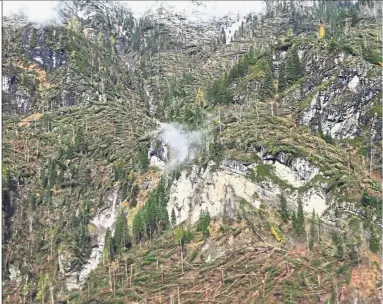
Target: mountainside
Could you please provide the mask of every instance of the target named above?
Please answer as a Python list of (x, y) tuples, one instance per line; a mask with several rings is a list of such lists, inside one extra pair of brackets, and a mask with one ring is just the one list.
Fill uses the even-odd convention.
[(377, 1), (280, 1), (268, 2), (264, 13), (209, 19), (189, 18), (164, 6), (137, 18), (123, 3), (103, 1), (63, 2), (60, 11), (62, 22), (40, 26), (21, 16), (5, 16), (3, 22), (2, 94), (3, 118), (2, 198), (3, 204), (3, 303), (275, 303), (381, 303), (382, 175), (382, 56), (382, 4)]

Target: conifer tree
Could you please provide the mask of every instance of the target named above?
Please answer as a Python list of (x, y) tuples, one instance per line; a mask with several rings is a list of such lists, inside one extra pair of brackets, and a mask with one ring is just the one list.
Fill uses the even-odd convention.
[(130, 199), (130, 205), (131, 207), (135, 207), (137, 203), (137, 196), (139, 192), (139, 188), (138, 184), (134, 183), (132, 186), (131, 190)]
[(224, 29), (222, 26), (221, 34), (222, 40), (222, 44), (226, 44), (226, 34)]
[(315, 210), (313, 210), (310, 223), (310, 236), (309, 245), (309, 249), (312, 250), (314, 246), (315, 237), (315, 233), (316, 217)]
[(176, 222), (176, 215), (174, 209), (175, 208), (172, 208), (171, 217), (171, 222), (173, 227), (175, 226)]
[(299, 236), (303, 236), (305, 233), (305, 222), (303, 208), (303, 204), (300, 198), (298, 201), (298, 205), (296, 219), (296, 231)]
[(49, 182), (48, 189), (52, 188), (55, 185), (57, 177), (57, 172), (55, 164), (52, 164), (50, 168), (49, 167), (50, 172), (49, 177)]
[(285, 197), (283, 193), (282, 193), (280, 197), (280, 212), (281, 218), (284, 223), (287, 223), (289, 220), (289, 213), (287, 207), (287, 202)]
[(136, 242), (138, 242), (143, 238), (145, 230), (145, 226), (141, 212), (140, 212), (136, 214), (133, 221), (133, 226), (132, 228), (134, 237), (135, 237)]
[(274, 78), (269, 64), (266, 64), (265, 73), (260, 86), (260, 97), (261, 101), (265, 101), (273, 97), (274, 97), (275, 92), (274, 87)]
[(115, 252), (118, 253), (129, 246), (130, 240), (129, 241), (128, 224), (127, 219), (124, 213), (120, 213), (116, 219), (115, 230), (113, 240), (114, 238), (114, 244)]
[(140, 147), (139, 156), (139, 163), (140, 169), (144, 171), (147, 170), (149, 164), (148, 153), (147, 154), (148, 148), (146, 145), (144, 145)]
[(291, 220), (292, 218), (292, 223), (294, 231), (297, 233), (297, 217), (295, 211), (292, 212)]
[(108, 227), (105, 236), (105, 240), (103, 252), (103, 260), (104, 262), (113, 260), (114, 254), (114, 250), (112, 234), (110, 229)]
[(372, 252), (377, 253), (379, 251), (380, 245), (380, 241), (378, 236), (373, 227), (372, 229), (371, 227), (370, 232), (369, 247)]
[(294, 82), (298, 80), (303, 76), (302, 69), (297, 50), (294, 46), (293, 48), (289, 50), (285, 58), (282, 62), (279, 70), (279, 74), (278, 87), (280, 92), (291, 86)]
[(161, 206), (161, 204), (159, 208), (158, 221), (159, 225), (158, 223), (157, 229), (161, 232), (164, 231), (168, 228), (169, 222), (169, 217), (168, 212), (165, 206)]
[(210, 214), (208, 211), (202, 211), (200, 214), (197, 224), (197, 231), (203, 233), (204, 237), (208, 237), (209, 235), (209, 230), (208, 228), (210, 224), (211, 219)]
[(293, 84), (296, 81), (301, 78), (302, 74), (302, 70), (301, 66), (300, 61), (296, 47), (293, 47), (290, 51), (287, 56), (286, 67), (285, 75), (286, 77), (286, 85), (289, 86)]
[(278, 85), (278, 91), (281, 92), (286, 88), (286, 78), (285, 71), (286, 67), (285, 65), (285, 61), (283, 60), (279, 68)]
[(335, 231), (332, 235), (332, 239), (337, 249), (337, 254), (336, 252), (337, 257), (342, 258), (344, 253), (343, 240), (343, 239), (342, 235), (336, 232)]
[(156, 203), (156, 197), (155, 193), (152, 193), (149, 198), (147, 204), (146, 202), (145, 211), (145, 218), (144, 216), (146, 228), (146, 232), (149, 237), (153, 236), (153, 234), (157, 229), (157, 223), (158, 209)]

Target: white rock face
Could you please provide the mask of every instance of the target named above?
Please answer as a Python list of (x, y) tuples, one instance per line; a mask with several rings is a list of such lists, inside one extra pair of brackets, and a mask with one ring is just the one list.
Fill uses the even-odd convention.
[(164, 170), (166, 166), (166, 163), (159, 158), (160, 157), (155, 156), (151, 156), (150, 159), (150, 166), (159, 168), (160, 170)]
[[(336, 139), (345, 138), (354, 138), (358, 130), (359, 124), (359, 118), (360, 112), (356, 112), (351, 106), (342, 117), (342, 121), (336, 123), (338, 112), (328, 116), (329, 120), (325, 121), (322, 126), (324, 133), (329, 133), (332, 138), (338, 138)], [(335, 119), (335, 122), (331, 121)]]
[(41, 64), (43, 64), (43, 59), (39, 56), (35, 56), (37, 57), (32, 58), (37, 61)]
[(189, 224), (193, 224), (198, 220), (201, 210), (208, 210), (211, 216), (216, 216), (225, 212), (233, 212), (238, 204), (239, 197), (244, 199), (250, 203), (255, 207), (259, 207), (260, 201), (257, 197), (256, 193), (262, 193), (262, 188), (246, 179), (244, 176), (221, 170), (212, 172), (210, 165), (205, 171), (200, 172), (198, 167), (194, 166), (191, 173), (187, 177), (187, 172), (182, 172), (180, 179), (171, 185), (170, 196), (167, 209), (170, 215), (173, 208), (176, 214), (176, 225), (187, 220)]
[[(262, 202), (266, 204), (278, 204), (281, 191), (280, 187), (270, 182), (254, 183), (247, 179), (243, 173), (239, 171), (235, 172), (232, 168), (225, 168), (222, 166), (216, 171), (212, 171), (211, 163), (205, 170), (193, 165), (191, 172), (182, 171), (179, 179), (172, 184), (167, 209), (170, 215), (173, 208), (176, 215), (176, 225), (185, 222), (190, 225), (195, 223), (198, 219), (201, 211), (209, 211), (211, 216), (235, 216), (235, 212), (239, 205), (240, 198), (244, 199), (255, 207), (258, 208)], [(319, 169), (312, 166), (305, 160), (298, 159), (292, 162), (292, 169), (280, 163), (276, 162), (275, 168), (281, 178), (295, 186), (302, 186), (309, 182), (313, 177), (319, 173)], [(302, 196), (306, 212), (311, 212), (314, 208), (317, 213), (321, 215), (327, 207), (324, 193), (322, 189), (311, 189)], [(296, 204), (297, 200), (297, 190), (292, 193), (285, 196), (290, 203)]]
[(319, 169), (310, 165), (306, 160), (300, 158), (293, 160), (291, 168), (285, 165), (278, 162), (274, 162), (273, 166), (275, 170), (275, 174), (280, 178), (288, 183), (294, 187), (301, 187), (310, 182), (315, 175), (319, 174)]
[(153, 97), (150, 93), (147, 86), (145, 85), (144, 84), (145, 93), (149, 99), (149, 110), (150, 114), (154, 115), (156, 108), (155, 103), (153, 99)]
[(9, 268), (9, 274), (10, 272), (9, 278), (11, 281), (15, 281), (19, 283), (21, 282), (21, 273), (19, 269), (17, 269), (14, 265), (10, 265)]
[(9, 89), (10, 79), (8, 76), (2, 76), (2, 91), (8, 93), (9, 93)]
[(166, 162), (168, 159), (169, 155), (168, 146), (162, 142), (161, 142), (157, 148), (155, 146), (155, 142), (152, 142), (152, 144), (148, 152), (148, 157), (150, 161), (150, 166), (156, 167), (160, 169), (160, 170), (164, 170), (166, 167)]
[(302, 199), (304, 212), (311, 213), (314, 209), (317, 214), (322, 215), (323, 213), (328, 207), (326, 203), (326, 197), (323, 190), (321, 190), (310, 188), (307, 192), (303, 194)]
[[(114, 225), (116, 217), (116, 207), (118, 195), (117, 190), (113, 195), (113, 199), (110, 205), (105, 209), (100, 212), (92, 219), (91, 223), (95, 226), (97, 237), (97, 246), (93, 247), (90, 257), (88, 261), (84, 266), (78, 275), (79, 279), (79, 285), (77, 282), (77, 273), (71, 273), (67, 276), (66, 285), (69, 290), (78, 289), (88, 276), (92, 270), (96, 269), (101, 260), (103, 252), (105, 240), (105, 235), (108, 228), (113, 232), (114, 230)], [(60, 269), (61, 271), (61, 264)]]
[(244, 17), (233, 23), (228, 27), (224, 29), (226, 38), (226, 44), (230, 44), (232, 38), (234, 38), (234, 35), (237, 30), (241, 27), (242, 23), (246, 24), (246, 18)]
[(357, 91), (356, 88), (359, 83), (359, 78), (356, 74), (349, 83), (348, 86), (348, 87), (350, 90), (355, 92)]
[(311, 119), (315, 117), (316, 111), (315, 107), (317, 99), (319, 95), (319, 92), (317, 92), (314, 96), (312, 100), (311, 101), (310, 106), (307, 110), (307, 111), (303, 113), (302, 122), (304, 124), (308, 124), (311, 120)]
[(302, 58), (304, 55), (305, 51), (303, 50), (298, 50), (298, 54), (299, 60), (302, 60)]
[[(287, 156), (282, 153), (275, 162), (271, 160), (264, 162), (271, 164), (274, 169), (274, 174), (292, 186), (298, 188), (303, 186), (310, 182), (316, 175), (320, 173), (319, 168), (313, 166), (306, 160), (302, 158), (294, 158), (287, 166)], [(262, 153), (258, 155), (262, 158)]]
[[(218, 170), (212, 170), (213, 163), (210, 163), (205, 170), (197, 166), (193, 166), (190, 172), (182, 171), (179, 179), (172, 184), (167, 208), (170, 215), (174, 208), (176, 216), (176, 225), (185, 222), (190, 226), (198, 220), (201, 211), (209, 211), (211, 216), (235, 216), (241, 197), (258, 209), (261, 203), (274, 205), (278, 204), (282, 190), (279, 186), (270, 182), (253, 183), (245, 177), (249, 169), (258, 165), (256, 164), (243, 164), (237, 161), (229, 160), (224, 160)], [(312, 166), (306, 159), (296, 158), (289, 162), (287, 155), (281, 154), (272, 165), (274, 169), (274, 174), (294, 187), (299, 188), (309, 183), (316, 175), (320, 174), (319, 168)], [(302, 200), (305, 212), (311, 213), (313, 209), (321, 216), (328, 207), (323, 185), (317, 185), (303, 193)], [(297, 205), (298, 191), (285, 191), (286, 199), (291, 206)]]

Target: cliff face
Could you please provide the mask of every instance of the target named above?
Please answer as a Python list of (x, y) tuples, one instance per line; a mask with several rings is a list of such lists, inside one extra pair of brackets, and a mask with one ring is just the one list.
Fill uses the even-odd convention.
[[(193, 266), (182, 264), (191, 278), (203, 263), (215, 263), (226, 254), (244, 267), (241, 257), (258, 258), (259, 244), (279, 253), (285, 250), (295, 258), (297, 247), (310, 248), (311, 222), (307, 218), (313, 211), (317, 219), (314, 234), (323, 234), (334, 242), (318, 242), (317, 251), (307, 255), (314, 266), (316, 255), (322, 264), (310, 279), (329, 271), (322, 262), (329, 255), (341, 270), (337, 274), (351, 290), (345, 275), (354, 274), (355, 266), (336, 259), (340, 252), (358, 257), (363, 269), (371, 261), (373, 242), (380, 234), (381, 210), (378, 197), (382, 156), (381, 59), (377, 54), (381, 40), (379, 3), (369, 2), (344, 9), (320, 1), (314, 5), (274, 2), (263, 15), (231, 16), (213, 21), (192, 20), (165, 8), (136, 19), (122, 4), (100, 1), (79, 1), (62, 7), (63, 23), (41, 27), (19, 18), (6, 17), (4, 21), (3, 52), (3, 261), (4, 279), (8, 300), (44, 301), (49, 297), (52, 303), (89, 303), (91, 297), (84, 286), (94, 289), (94, 294), (106, 301), (105, 295), (119, 299), (127, 287), (130, 301), (147, 300), (168, 283), (177, 283), (178, 266), (173, 269), (165, 260), (178, 259), (178, 255), (167, 256), (160, 247), (175, 251), (173, 242), (186, 242), (186, 235), (163, 240), (164, 231), (191, 231), (197, 236), (185, 252), (191, 263), (198, 252), (199, 262)], [(132, 272), (135, 257), (142, 259), (134, 285), (146, 281), (141, 275), (147, 270), (154, 272), (151, 289), (134, 291), (116, 274)], [(206, 210), (222, 228), (210, 227), (212, 239), (200, 241), (200, 214)], [(306, 216), (307, 239), (295, 235), (294, 219), (300, 201)], [(274, 294), (268, 286), (263, 286), (264, 304), (289, 294), (285, 286)], [(173, 278), (157, 287), (158, 263), (163, 263)], [(289, 218), (286, 223), (280, 219), (281, 196), (285, 197)], [(154, 258), (140, 250), (146, 246), (158, 255), (157, 268), (153, 270), (150, 264)], [(235, 293), (237, 303), (246, 303), (259, 295)], [(320, 18), (325, 20), (326, 39), (317, 39)], [(341, 298), (326, 275), (324, 293), (334, 293)], [(232, 292), (233, 279), (222, 279), (220, 284)], [(306, 295), (297, 291), (292, 297), (297, 301), (308, 301)], [(225, 259), (224, 268), (235, 277), (237, 272)], [(376, 296), (373, 290), (366, 295), (359, 293), (352, 299)], [(229, 297), (223, 293), (205, 299), (217, 297), (227, 303)], [(268, 260), (284, 279), (280, 265)], [(347, 289), (343, 297), (351, 301), (352, 292)], [(275, 273), (271, 268), (262, 270), (264, 275)], [(258, 247), (248, 254), (244, 247)], [(181, 293), (191, 287), (183, 284)], [(252, 220), (260, 222), (259, 226), (251, 225)], [(214, 281), (204, 282), (213, 288)]]
[[(277, 207), (281, 193), (285, 190), (279, 185), (270, 181), (257, 182), (249, 178), (249, 172), (257, 169), (257, 163), (252, 163), (244, 165), (237, 161), (225, 160), (218, 169), (214, 170), (211, 163), (206, 169), (199, 167), (193, 167), (190, 172), (184, 171), (171, 187), (167, 208), (170, 215), (174, 208), (176, 216), (176, 224), (186, 222), (190, 225), (196, 223), (201, 212), (208, 210), (211, 216), (221, 216), (234, 218), (240, 201), (245, 200), (257, 209), (262, 204)], [(293, 187), (302, 188), (311, 182), (313, 178), (320, 175), (319, 169), (313, 167), (303, 159), (297, 158), (289, 166), (275, 159), (263, 162), (270, 165), (269, 170), (278, 178)], [(299, 193), (304, 203), (304, 209), (308, 214), (314, 210), (319, 216), (323, 214), (331, 203), (331, 196), (326, 196), (324, 185), (319, 184), (315, 187), (312, 183), (310, 188)], [(285, 192), (286, 198), (290, 203), (292, 211), (298, 195), (298, 189)]]

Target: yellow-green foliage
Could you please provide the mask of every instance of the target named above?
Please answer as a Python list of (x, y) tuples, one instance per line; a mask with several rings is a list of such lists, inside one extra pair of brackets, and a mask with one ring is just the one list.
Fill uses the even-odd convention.
[(195, 102), (196, 105), (200, 105), (201, 103), (201, 101), (203, 97), (203, 89), (200, 87), (199, 86), (196, 97)]
[(325, 36), (325, 31), (323, 25), (320, 25), (319, 32), (319, 39), (323, 39)]
[(282, 242), (283, 243), (284, 241), (282, 237), (281, 237), (273, 226), (271, 226), (271, 232), (278, 242)]
[(128, 218), (128, 227), (132, 227), (134, 218), (136, 214), (136, 207), (132, 207), (129, 211)]
[(70, 30), (74, 30), (76, 31), (77, 29), (77, 25), (78, 27), (79, 22), (76, 16), (72, 16), (74, 17), (68, 22), (67, 29)]
[(179, 228), (175, 230), (174, 237), (174, 243), (178, 245), (181, 243), (183, 244), (186, 243), (190, 243), (193, 239), (193, 235), (189, 230), (185, 230), (181, 228)]
[(37, 293), (36, 299), (39, 300), (43, 300), (44, 298), (44, 297), (48, 283), (48, 276), (45, 272), (45, 274), (42, 272), (39, 277)]

